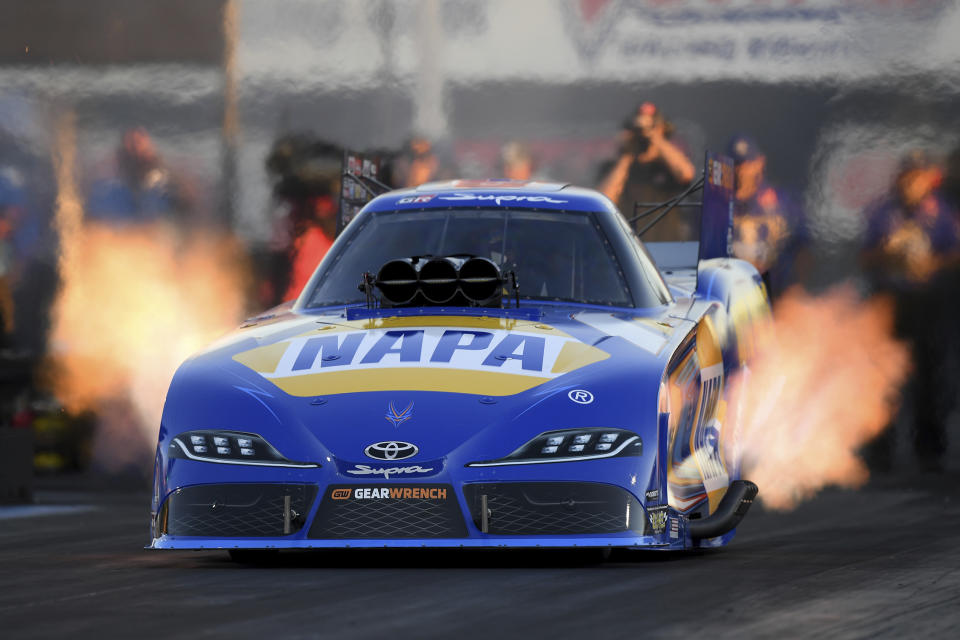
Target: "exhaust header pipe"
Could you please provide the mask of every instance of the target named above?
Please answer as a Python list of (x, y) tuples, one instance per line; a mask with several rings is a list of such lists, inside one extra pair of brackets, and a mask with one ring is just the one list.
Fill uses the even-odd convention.
[(406, 258), (390, 260), (381, 267), (373, 283), (380, 291), (382, 302), (391, 307), (414, 306), (468, 306), (499, 307), (502, 299), (504, 279), (497, 265), (486, 257), (433, 257), (425, 261), (421, 258)]
[(722, 535), (737, 527), (746, 514), (758, 492), (758, 486), (752, 482), (744, 480), (739, 480), (732, 483), (713, 514), (705, 518), (688, 521), (688, 529), (693, 539), (705, 539)]
[(411, 259), (395, 259), (387, 262), (380, 269), (377, 275), (375, 283), (380, 290), (382, 297), (393, 306), (400, 306), (411, 303), (418, 294), (418, 272)]
[(491, 301), (495, 299), (499, 306), (502, 293), (504, 281), (497, 265), (487, 258), (475, 257), (465, 261), (459, 269), (458, 280), (460, 290), (467, 299), (480, 306), (486, 306)]
[(452, 258), (433, 258), (423, 264), (419, 272), (419, 288), (423, 296), (430, 304), (437, 305), (448, 304), (453, 300), (458, 291), (458, 271), (462, 262)]

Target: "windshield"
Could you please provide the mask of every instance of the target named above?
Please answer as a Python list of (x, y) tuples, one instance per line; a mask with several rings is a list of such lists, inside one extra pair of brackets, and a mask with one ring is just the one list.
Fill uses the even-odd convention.
[(574, 212), (543, 212), (500, 210), (442, 210), (421, 212), (379, 212), (366, 215), (360, 228), (350, 231), (351, 237), (327, 263), (326, 270), (309, 299), (308, 306), (313, 307), (362, 302), (365, 298), (358, 288), (363, 272), (375, 273), (390, 259), (417, 256), (473, 255), (487, 258), (499, 265), (503, 273), (516, 271), (522, 299), (565, 301), (616, 306), (632, 306), (632, 300), (622, 272), (601, 229), (590, 214)]

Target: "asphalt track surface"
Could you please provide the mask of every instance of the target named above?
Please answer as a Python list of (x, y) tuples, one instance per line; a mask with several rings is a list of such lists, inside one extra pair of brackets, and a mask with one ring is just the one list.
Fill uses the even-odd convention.
[(237, 565), (223, 552), (145, 552), (148, 495), (143, 491), (48, 485), (31, 510), (0, 508), (0, 638), (151, 638), (155, 637), (376, 638), (607, 638), (916, 637), (958, 637), (960, 605), (960, 476), (954, 475), (883, 479), (858, 492), (830, 490), (790, 513), (774, 513), (754, 508), (727, 549), (700, 553), (616, 552), (604, 562), (599, 552), (399, 551), (332, 551), (288, 554), (268, 566)]

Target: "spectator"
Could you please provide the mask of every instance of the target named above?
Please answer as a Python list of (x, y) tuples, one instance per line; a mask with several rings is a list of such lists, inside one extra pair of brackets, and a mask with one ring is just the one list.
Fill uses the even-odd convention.
[(727, 153), (735, 162), (735, 176), (733, 253), (736, 257), (751, 262), (763, 277), (770, 294), (779, 293), (797, 275), (791, 273), (805, 254), (804, 227), (801, 214), (791, 199), (766, 181), (766, 156), (753, 139), (746, 135), (736, 135), (729, 141)]
[(515, 141), (511, 141), (504, 144), (502, 148), (500, 157), (503, 177), (511, 180), (524, 181), (529, 181), (534, 179), (535, 169), (535, 165), (533, 157), (529, 150), (524, 144)]
[[(3, 332), (13, 330), (14, 335), (6, 335), (5, 347), (20, 353), (41, 353), (46, 347), (51, 305), (57, 284), (56, 266), (57, 248), (52, 222), (55, 184), (48, 155), (41, 152), (42, 146), (38, 140), (32, 142), (8, 132), (0, 126), (0, 255), (0, 277), (3, 281), (0, 307), (0, 343), (4, 342)], [(12, 286), (12, 299), (7, 296)]]
[(397, 187), (414, 187), (437, 178), (439, 171), (439, 161), (429, 140), (421, 136), (414, 136), (408, 142), (393, 163), (392, 172), (393, 185)]
[(0, 168), (0, 346), (11, 338), (15, 328), (14, 277), (16, 253), (14, 239), (15, 230), (23, 216), (25, 202), (22, 174), (12, 167)]
[[(633, 117), (626, 123), (620, 134), (618, 157), (601, 168), (599, 190), (612, 200), (627, 217), (631, 217), (636, 203), (655, 203), (674, 197), (694, 180), (695, 168), (684, 150), (673, 139), (674, 127), (653, 103), (644, 102), (637, 109)], [(685, 240), (693, 238), (697, 228), (689, 211), (680, 210), (674, 212), (650, 231), (645, 240)]]
[(903, 159), (891, 194), (875, 204), (868, 210), (864, 262), (876, 283), (885, 286), (915, 288), (914, 285), (925, 281), (942, 266), (955, 257), (958, 246), (958, 232), (956, 216), (938, 190), (943, 178), (942, 170), (921, 151), (913, 151)]
[(254, 253), (258, 276), (258, 302), (266, 308), (296, 298), (331, 245), (336, 234), (337, 195), (340, 190), (340, 175), (343, 152), (339, 147), (308, 134), (294, 134), (281, 137), (274, 144), (266, 160), (266, 169), (271, 182), (273, 195), (279, 205), (280, 214), (274, 221), (272, 237), (267, 245)]
[[(940, 470), (947, 443), (945, 425), (955, 402), (956, 387), (954, 377), (948, 374), (949, 354), (947, 347), (956, 333), (956, 303), (957, 259), (960, 243), (956, 215), (938, 190), (943, 171), (922, 152), (914, 151), (905, 157), (895, 178), (893, 191), (867, 210), (867, 230), (862, 258), (874, 290), (892, 295), (895, 302), (897, 334), (911, 346), (914, 370), (909, 391), (913, 415), (912, 426), (914, 450), (919, 464), (925, 470)], [(874, 464), (882, 468), (889, 466), (892, 446), (891, 434), (878, 439), (871, 452)]]
[(116, 154), (116, 174), (112, 179), (97, 181), (92, 186), (86, 203), (90, 218), (116, 222), (140, 223), (147, 222), (171, 216), (178, 222), (184, 222), (187, 215), (193, 212), (193, 199), (184, 183), (175, 178), (156, 150), (153, 140), (144, 128), (136, 128), (125, 131)]
[(943, 185), (943, 194), (951, 209), (955, 212), (960, 211), (960, 147), (956, 147), (949, 155), (946, 162), (945, 173)]
[(290, 259), (291, 267), (288, 288), (282, 300), (293, 300), (299, 295), (318, 265), (330, 248), (335, 237), (337, 204), (330, 195), (314, 197), (309, 201), (310, 209), (307, 216), (302, 216), (294, 222), (293, 242), (290, 251)]

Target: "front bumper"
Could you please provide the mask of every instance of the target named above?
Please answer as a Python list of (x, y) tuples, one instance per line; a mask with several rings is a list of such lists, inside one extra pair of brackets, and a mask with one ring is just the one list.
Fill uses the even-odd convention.
[(177, 487), (168, 493), (152, 518), (152, 549), (292, 549), (414, 547), (454, 548), (631, 547), (678, 549), (691, 547), (684, 517), (654, 500), (648, 504), (625, 486), (643, 487), (630, 472), (629, 461), (578, 462), (489, 470), (455, 469), (434, 477), (418, 479), (362, 480), (342, 476), (331, 466), (309, 470), (249, 469), (178, 460), (176, 473), (168, 475), (166, 486)]

